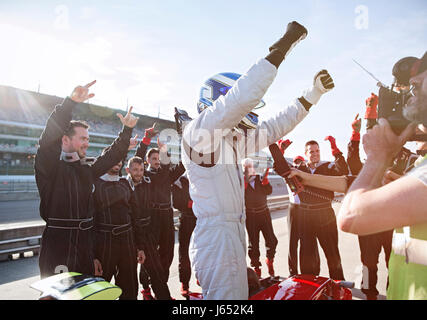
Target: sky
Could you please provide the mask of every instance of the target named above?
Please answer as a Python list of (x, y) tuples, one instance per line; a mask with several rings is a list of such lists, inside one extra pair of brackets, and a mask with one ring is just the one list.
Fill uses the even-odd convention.
[(276, 78), (263, 99), (267, 105), (258, 111), (261, 120), (265, 120), (285, 107), (312, 85), (314, 75), (323, 68), (327, 69), (333, 77), (336, 88), (322, 97), (319, 103), (310, 110), (310, 114), (287, 136), (293, 143), (285, 153), (289, 156), (303, 155), (305, 142), (313, 139), (319, 141), (322, 160), (333, 160), (329, 143), (323, 140), (328, 135), (334, 136), (341, 151), (346, 155), (351, 132), (351, 123), (358, 112), (363, 118), (365, 107), (365, 99), (378, 90), (375, 82), (351, 60), (355, 59), (384, 83), (390, 85), (393, 79), (391, 70), (395, 62), (406, 56), (421, 57), (427, 49), (427, 0), (393, 1), (374, 0), (356, 1), (308, 0), (293, 1), (277, 0), (198, 1), (194, 0), (172, 1), (79, 1), (1, 1), (0, 3), (0, 38), (3, 44), (0, 53), (0, 84), (60, 96), (68, 96), (75, 86), (97, 80), (92, 89), (96, 96), (89, 102), (124, 110), (131, 104), (138, 113), (172, 120), (174, 107), (185, 109), (193, 117), (197, 116), (196, 104), (201, 86), (206, 79), (219, 72), (245, 73), (253, 63), (267, 55), (269, 46), (283, 35), (289, 21), (296, 20), (308, 29), (308, 37), (296, 46), (280, 67)]

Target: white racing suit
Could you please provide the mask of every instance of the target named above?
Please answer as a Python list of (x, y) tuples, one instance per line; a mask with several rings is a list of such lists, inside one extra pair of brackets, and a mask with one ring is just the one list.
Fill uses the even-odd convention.
[[(248, 299), (245, 228), (244, 179), (240, 164), (241, 159), (274, 143), (293, 129), (308, 113), (301, 103), (297, 100), (276, 116), (260, 124), (257, 129), (249, 130), (247, 136), (232, 130), (260, 101), (276, 76), (277, 68), (265, 59), (260, 59), (246, 74), (240, 77), (226, 96), (220, 96), (211, 107), (204, 110), (198, 117), (187, 124), (184, 129), (182, 143), (182, 161), (187, 171), (190, 183), (190, 195), (193, 200), (193, 210), (198, 222), (192, 235), (189, 252), (193, 270), (202, 288), (204, 299), (227, 300)], [(197, 156), (210, 154), (214, 151), (214, 166), (201, 166)]]

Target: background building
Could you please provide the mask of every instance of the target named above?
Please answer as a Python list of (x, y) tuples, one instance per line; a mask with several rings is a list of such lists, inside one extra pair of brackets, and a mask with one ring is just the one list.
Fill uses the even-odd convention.
[[(38, 140), (43, 130), (47, 120), (54, 107), (62, 102), (64, 98), (0, 85), (0, 175), (34, 175), (34, 159), (37, 148)], [(119, 112), (123, 114), (123, 110), (86, 103), (81, 103), (76, 106), (73, 115), (74, 120), (85, 120), (90, 126), (89, 130), (90, 136), (90, 146), (87, 152), (89, 156), (98, 156), (104, 148), (111, 144), (121, 130), (122, 125), (115, 113)], [(156, 122), (156, 128), (160, 131), (167, 129), (175, 129), (175, 123), (169, 120), (137, 114), (140, 118), (133, 134), (137, 134), (140, 140), (144, 135), (144, 130), (152, 126)], [(263, 151), (253, 156), (258, 173), (262, 173), (267, 166), (272, 167), (271, 158)], [(173, 164), (180, 161), (180, 146), (178, 141), (161, 141), (167, 143)], [(157, 147), (157, 139), (153, 139), (150, 147)], [(134, 151), (130, 151), (129, 156), (133, 155)]]
[[(33, 175), (34, 158), (37, 148), (38, 140), (43, 130), (47, 120), (56, 105), (61, 103), (64, 98), (19, 89), (6, 86), (0, 86), (0, 175)], [(95, 105), (88, 103), (80, 103), (76, 107), (72, 118), (76, 120), (85, 120), (90, 126), (89, 130), (90, 136), (90, 146), (88, 150), (88, 156), (96, 156), (116, 138), (121, 129), (122, 125), (115, 113), (119, 112), (123, 114), (123, 110), (113, 109), (108, 107)], [(141, 139), (144, 134), (144, 129), (152, 126), (155, 121), (159, 130), (175, 129), (175, 122), (138, 114), (140, 118), (134, 132)], [(172, 157), (172, 162), (177, 163), (179, 159), (179, 143), (167, 143)], [(153, 139), (151, 146), (157, 148), (157, 141)]]

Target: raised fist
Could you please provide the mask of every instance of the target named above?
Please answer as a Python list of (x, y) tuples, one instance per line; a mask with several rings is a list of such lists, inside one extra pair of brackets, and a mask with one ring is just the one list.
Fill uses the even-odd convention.
[(269, 182), (268, 177), (270, 168), (267, 167), (264, 173), (262, 180), (262, 185), (267, 185)]
[(366, 99), (366, 106), (365, 119), (377, 119), (378, 115), (377, 110), (378, 100), (378, 96), (373, 93), (372, 92), (370, 97)]
[(77, 86), (72, 92), (70, 97), (74, 102), (81, 103), (93, 97), (96, 94), (90, 93), (89, 94), (89, 89), (92, 85), (96, 83), (96, 80), (93, 81), (83, 86)]
[(328, 136), (323, 140), (328, 141), (329, 141), (331, 145), (331, 148), (333, 156), (335, 156), (341, 153), (341, 152), (338, 148), (336, 144), (336, 142), (335, 138), (331, 136)]
[(333, 89), (334, 87), (334, 83), (332, 78), (328, 72), (327, 70), (322, 70), (316, 74), (314, 78), (313, 85), (315, 88), (319, 89), (322, 93), (322, 94), (327, 92)]
[(282, 152), (283, 155), (285, 151), (290, 145), (291, 143), (292, 145), (292, 141), (288, 140), (290, 139), (285, 140), (279, 139), (277, 143), (281, 152)]
[(313, 85), (313, 87), (306, 92), (303, 97), (311, 104), (313, 105), (317, 103), (320, 99), (321, 96), (325, 93), (333, 89), (335, 85), (334, 84), (332, 77), (330, 75), (327, 70), (322, 70), (316, 74), (314, 78)]
[(336, 141), (334, 137), (332, 136), (328, 136), (323, 140), (328, 141), (332, 144), (330, 145), (336, 145)]

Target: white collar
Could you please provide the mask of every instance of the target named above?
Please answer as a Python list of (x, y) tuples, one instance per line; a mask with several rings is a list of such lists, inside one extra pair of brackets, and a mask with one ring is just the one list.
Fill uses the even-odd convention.
[(60, 160), (70, 163), (78, 161), (83, 165), (88, 165), (93, 164), (96, 159), (97, 158), (89, 157), (80, 158), (77, 152), (68, 153), (63, 151), (61, 151)]
[(135, 183), (132, 178), (130, 174), (128, 174), (126, 178), (128, 181), (132, 190), (135, 190), (136, 185), (138, 185), (138, 183)]
[(119, 175), (111, 175), (107, 173), (100, 177), (100, 178), (105, 181), (115, 182), (119, 181), (120, 177)]
[(71, 162), (80, 161), (80, 158), (77, 152), (67, 153), (68, 152), (61, 151), (60, 160), (62, 160), (66, 162)]

